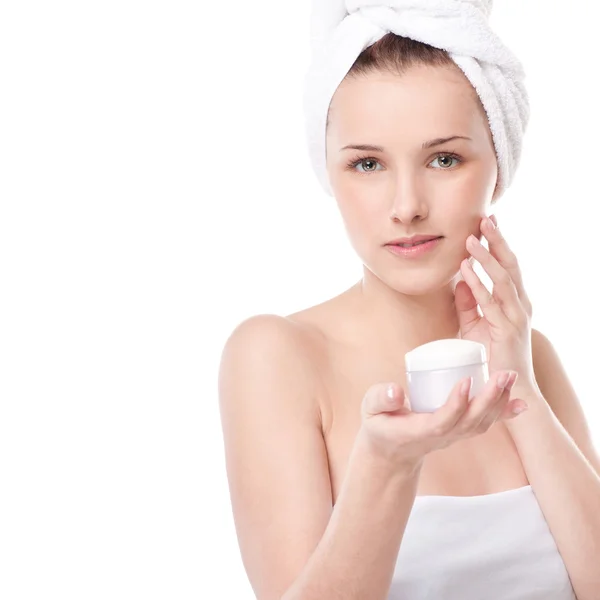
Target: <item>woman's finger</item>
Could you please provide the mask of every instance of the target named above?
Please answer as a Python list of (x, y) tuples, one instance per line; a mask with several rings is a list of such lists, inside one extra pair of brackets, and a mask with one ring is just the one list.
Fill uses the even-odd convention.
[(367, 391), (363, 399), (361, 409), (363, 416), (367, 417), (382, 413), (386, 413), (400, 411), (408, 412), (408, 408), (405, 405), (405, 398), (404, 391), (401, 385), (390, 383), (380, 383), (371, 386)]
[(504, 420), (516, 418), (520, 414), (526, 410), (527, 410), (528, 406), (526, 402), (520, 399), (515, 399), (510, 401), (499, 416), (499, 420)]
[(473, 234), (467, 240), (467, 248), (475, 259), (479, 262), (493, 283), (493, 291), (491, 295), (483, 285), (476, 284), (479, 289), (483, 286), (485, 289), (485, 293), (481, 292), (481, 296), (486, 302), (486, 307), (493, 303), (501, 307), (508, 320), (513, 323), (517, 323), (521, 316), (523, 309), (515, 284), (510, 273)]
[(509, 273), (515, 285), (519, 299), (530, 315), (531, 313), (531, 303), (526, 292), (523, 282), (523, 278), (518, 260), (514, 252), (512, 251), (497, 225), (497, 220), (494, 214), (488, 218), (493, 222), (493, 227), (486, 226), (485, 219), (482, 222), (480, 228), (488, 241), (489, 249), (491, 254)]
[(468, 377), (458, 382), (454, 387), (447, 402), (432, 413), (431, 418), (431, 434), (435, 436), (442, 436), (452, 431), (468, 409), (469, 405), (469, 396), (472, 384), (472, 378)]
[(499, 371), (489, 379), (481, 393), (471, 401), (468, 409), (456, 425), (457, 432), (463, 434), (469, 434), (475, 430), (478, 425), (489, 412), (498, 402), (503, 394), (510, 371)]
[(510, 391), (514, 384), (518, 375), (516, 372), (513, 372), (503, 391), (496, 402), (491, 406), (487, 413), (483, 417), (479, 424), (475, 426), (475, 431), (482, 433), (486, 432), (498, 419), (503, 412), (510, 399)]

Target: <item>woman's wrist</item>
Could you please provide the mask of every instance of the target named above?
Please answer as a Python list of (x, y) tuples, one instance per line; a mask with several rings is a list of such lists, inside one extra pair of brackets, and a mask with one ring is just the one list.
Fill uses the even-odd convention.
[(424, 457), (411, 457), (403, 454), (401, 448), (395, 451), (389, 448), (383, 443), (378, 443), (362, 426), (356, 437), (352, 452), (351, 459), (363, 461), (368, 464), (370, 472), (379, 473), (385, 477), (399, 477), (403, 479), (418, 476), (423, 463)]

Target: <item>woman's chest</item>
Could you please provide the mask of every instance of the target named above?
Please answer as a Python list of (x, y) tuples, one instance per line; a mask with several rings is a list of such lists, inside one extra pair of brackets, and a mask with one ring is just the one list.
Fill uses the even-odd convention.
[[(515, 445), (507, 429), (501, 421), (497, 421), (487, 432), (452, 444), (448, 447), (429, 454), (424, 459), (416, 495), (471, 496), (489, 494), (525, 486), (529, 483)], [(405, 375), (395, 365), (387, 366), (380, 361), (372, 364), (367, 361), (352, 364), (348, 362), (329, 370), (323, 380), (325, 393), (322, 400), (323, 430), (328, 456), (333, 498), (335, 504), (344, 477), (350, 453), (361, 424), (360, 408), (363, 397), (370, 386), (377, 382), (396, 381), (406, 389)]]

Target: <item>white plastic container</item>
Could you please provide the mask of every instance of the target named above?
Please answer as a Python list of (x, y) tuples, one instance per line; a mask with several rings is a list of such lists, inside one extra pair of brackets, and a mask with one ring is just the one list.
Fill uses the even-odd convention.
[(454, 387), (462, 378), (473, 377), (473, 382), (469, 396), (469, 400), (479, 393), (489, 378), (488, 366), (485, 346), (481, 343), (459, 339), (441, 339), (421, 345), (405, 354), (405, 362), (408, 387), (407, 392), (413, 412), (433, 412), (446, 403)]

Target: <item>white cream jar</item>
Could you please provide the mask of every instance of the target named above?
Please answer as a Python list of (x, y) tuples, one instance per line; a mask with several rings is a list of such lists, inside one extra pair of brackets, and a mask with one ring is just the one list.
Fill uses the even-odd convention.
[(469, 400), (479, 393), (489, 378), (488, 366), (485, 346), (481, 343), (459, 339), (440, 339), (417, 347), (405, 355), (405, 362), (408, 387), (407, 393), (413, 412), (433, 412), (446, 403), (455, 385), (463, 378), (473, 377), (473, 382), (469, 396)]

